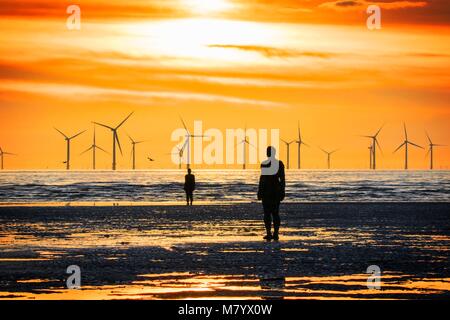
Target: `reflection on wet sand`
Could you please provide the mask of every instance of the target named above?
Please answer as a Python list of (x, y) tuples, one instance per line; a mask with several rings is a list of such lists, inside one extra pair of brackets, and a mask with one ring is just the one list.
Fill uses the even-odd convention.
[[(101, 208), (44, 208), (0, 209), (0, 298), (7, 299), (204, 299), (227, 298), (250, 299), (411, 299), (448, 298), (450, 294), (449, 248), (450, 244), (448, 207), (444, 205), (419, 204), (371, 204), (303, 205), (284, 205), (282, 236), (280, 242), (265, 243), (261, 238), (264, 233), (259, 206), (251, 205), (227, 206), (200, 206), (187, 209), (181, 206)], [(79, 265), (82, 273), (82, 290), (65, 290), (66, 268), (71, 264)], [(382, 290), (368, 290), (366, 268), (372, 264), (379, 265), (382, 271)]]
[[(423, 295), (440, 295), (450, 291), (450, 278), (438, 279), (424, 279), (404, 280), (408, 276), (396, 274), (389, 274), (383, 275), (382, 290), (368, 289), (366, 284), (367, 274), (346, 275), (327, 277), (297, 277), (275, 278), (249, 278), (241, 276), (223, 275), (219, 276), (203, 275), (198, 275), (186, 273), (170, 273), (157, 275), (142, 275), (139, 280), (127, 285), (92, 287), (84, 287), (80, 290), (54, 289), (38, 290), (32, 292), (12, 294), (5, 292), (0, 292), (0, 297), (7, 297), (19, 299), (156, 299), (212, 299), (216, 298), (231, 299), (322, 299), (330, 298), (337, 299), (368, 299), (372, 298), (401, 299), (416, 297)], [(44, 282), (50, 280), (40, 279), (34, 279), (27, 282)]]

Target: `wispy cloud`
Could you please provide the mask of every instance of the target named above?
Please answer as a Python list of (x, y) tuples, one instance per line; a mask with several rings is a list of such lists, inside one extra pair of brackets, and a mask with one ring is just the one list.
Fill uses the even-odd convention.
[(380, 2), (370, 2), (363, 0), (339, 0), (337, 1), (326, 2), (319, 5), (320, 9), (321, 8), (331, 9), (340, 11), (355, 10), (360, 10), (363, 8), (367, 8), (369, 5), (374, 4), (378, 5), (381, 9), (392, 10), (408, 8), (419, 8), (427, 6), (429, 4), (425, 1), (402, 1)]
[(149, 99), (166, 99), (171, 101), (176, 100), (188, 100), (210, 102), (219, 102), (237, 105), (247, 105), (267, 107), (282, 107), (287, 105), (282, 103), (271, 101), (247, 99), (219, 95), (195, 93), (191, 92), (169, 91), (151, 91), (107, 88), (88, 86), (60, 84), (56, 83), (43, 83), (16, 81), (5, 81), (0, 84), (0, 89), (5, 90), (46, 95), (62, 97), (66, 96), (80, 100), (86, 99), (90, 101), (94, 98), (101, 100), (125, 100), (131, 103), (140, 103), (145, 105), (149, 104)]
[(295, 50), (285, 49), (273, 47), (264, 46), (248, 45), (243, 45), (221, 44), (212, 44), (207, 47), (213, 48), (232, 49), (246, 51), (255, 52), (269, 58), (273, 58), (275, 57), (280, 58), (301, 57), (324, 58), (329, 58), (334, 55), (324, 52), (305, 51), (303, 52)]
[[(115, 0), (105, 1), (107, 0), (80, 0), (74, 3), (79, 5), (82, 11), (82, 17), (90, 19), (113, 19), (136, 18), (157, 18), (185, 16), (187, 11), (182, 7), (176, 5), (180, 2), (176, 0), (156, 0), (150, 1), (130, 0), (126, 2)], [(54, 18), (59, 18), (63, 19), (67, 16), (66, 9), (70, 3), (50, 0), (23, 0), (19, 2), (14, 0), (0, 0), (0, 16), (19, 17), (30, 17), (43, 19)]]
[[(344, 12), (354, 10), (361, 10), (371, 4), (378, 4), (381, 8), (391, 11), (383, 18), (399, 22), (407, 22), (413, 24), (430, 24), (449, 25), (450, 7), (447, 0), (329, 0), (310, 0), (306, 1), (290, 0), (229, 0), (232, 9), (216, 13), (214, 17), (248, 20), (324, 24), (339, 24), (360, 23), (359, 18), (352, 15), (336, 15), (335, 12)], [(190, 9), (189, 3), (182, 0), (130, 0), (126, 2), (119, 0), (80, 0), (75, 3), (81, 6), (83, 19), (94, 20), (145, 20), (157, 18), (162, 19), (169, 19), (195, 16), (195, 12)], [(68, 3), (54, 0), (24, 0), (19, 2), (15, 0), (0, 0), (0, 17), (43, 19), (59, 19), (63, 20), (67, 17), (66, 10)], [(401, 9), (408, 10), (408, 15), (404, 14)]]

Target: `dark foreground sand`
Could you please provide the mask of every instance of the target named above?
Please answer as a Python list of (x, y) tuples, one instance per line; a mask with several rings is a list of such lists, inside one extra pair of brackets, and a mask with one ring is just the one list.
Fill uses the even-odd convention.
[[(51, 299), (162, 299), (185, 298), (351, 298), (450, 299), (450, 203), (360, 203), (356, 204), (334, 203), (315, 204), (283, 204), (282, 209), (282, 228), (281, 241), (269, 243), (262, 241), (263, 229), (260, 204), (214, 205), (195, 206), (191, 208), (181, 206), (101, 207), (0, 207), (0, 298)], [(77, 264), (81, 269), (82, 290), (66, 290), (66, 267)], [(368, 289), (366, 269), (371, 265), (378, 265), (382, 271), (381, 290)]]

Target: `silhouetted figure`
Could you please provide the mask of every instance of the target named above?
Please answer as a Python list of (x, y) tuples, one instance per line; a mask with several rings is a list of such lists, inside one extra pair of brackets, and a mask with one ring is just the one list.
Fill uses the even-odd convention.
[(186, 197), (187, 205), (191, 205), (192, 207), (193, 199), (193, 192), (195, 189), (195, 176), (191, 173), (191, 169), (190, 168), (188, 169), (188, 173), (189, 174), (185, 175), (185, 180), (184, 189), (186, 193)]
[[(267, 149), (267, 159), (261, 163), (261, 174), (259, 182), (258, 195), (258, 200), (262, 200), (264, 212), (264, 221), (267, 235), (263, 238), (269, 241), (273, 239), (278, 241), (279, 237), (280, 220), (279, 211), (280, 202), (285, 198), (285, 171), (283, 162), (275, 158), (276, 149), (270, 145)], [(272, 236), (271, 229), (272, 219), (273, 221), (274, 231)]]

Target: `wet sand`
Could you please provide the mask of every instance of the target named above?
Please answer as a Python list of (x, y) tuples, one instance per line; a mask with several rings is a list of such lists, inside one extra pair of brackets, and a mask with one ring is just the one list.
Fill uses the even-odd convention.
[[(260, 204), (250, 204), (183, 206), (47, 207), (0, 207), (0, 299), (138, 299), (227, 298), (250, 299), (271, 298), (282, 299), (450, 299), (450, 203), (324, 203), (282, 204), (282, 225), (280, 241), (267, 243), (261, 239), (264, 234)], [(81, 290), (66, 290), (66, 267), (77, 264), (81, 269)], [(368, 289), (366, 269), (371, 265), (378, 265), (382, 271), (381, 290)]]

